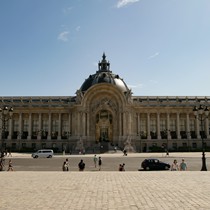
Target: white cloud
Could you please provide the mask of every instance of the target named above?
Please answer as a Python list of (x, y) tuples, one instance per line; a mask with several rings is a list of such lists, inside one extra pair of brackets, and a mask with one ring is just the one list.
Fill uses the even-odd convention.
[(118, 8), (120, 8), (126, 6), (127, 4), (131, 4), (139, 1), (140, 0), (118, 0), (118, 2), (116, 6)]
[(159, 54), (161, 53), (157, 52), (156, 53), (148, 57), (148, 59), (152, 59), (158, 56), (159, 56)]
[(139, 84), (135, 85), (128, 85), (129, 88), (140, 88), (144, 85), (142, 84)]
[(69, 32), (68, 31), (65, 31), (61, 32), (58, 36), (58, 40), (64, 41), (64, 42), (68, 41), (68, 36)]
[(73, 7), (67, 7), (69, 8), (64, 8), (63, 11), (64, 14), (66, 15), (70, 13), (72, 11)]

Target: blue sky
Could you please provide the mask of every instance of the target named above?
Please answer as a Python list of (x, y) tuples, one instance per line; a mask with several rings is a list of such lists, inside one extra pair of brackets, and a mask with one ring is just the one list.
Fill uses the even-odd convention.
[(0, 78), (0, 96), (74, 96), (86, 78), (97, 71), (97, 65), (104, 51), (111, 65), (111, 70), (122, 78), (132, 90), (134, 96), (210, 96), (210, 0), (204, 0), (0, 0)]

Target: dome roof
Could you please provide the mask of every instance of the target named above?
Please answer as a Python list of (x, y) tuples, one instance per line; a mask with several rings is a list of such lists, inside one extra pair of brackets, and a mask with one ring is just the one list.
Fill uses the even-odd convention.
[(110, 69), (110, 63), (106, 61), (106, 57), (105, 54), (103, 54), (102, 59), (102, 61), (98, 63), (98, 71), (96, 71), (96, 73), (91, 75), (85, 80), (80, 89), (83, 92), (87, 91), (88, 89), (94, 85), (101, 83), (107, 83), (115, 85), (115, 86), (123, 92), (125, 92), (129, 91), (129, 90), (126, 84), (123, 80), (123, 79), (118, 76), (120, 75), (113, 74), (111, 70)]

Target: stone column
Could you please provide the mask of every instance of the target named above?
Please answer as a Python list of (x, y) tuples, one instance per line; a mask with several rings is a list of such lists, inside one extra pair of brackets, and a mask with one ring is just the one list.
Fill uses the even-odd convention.
[(47, 139), (50, 140), (51, 140), (52, 126), (52, 115), (53, 114), (49, 113), (49, 117), (48, 124), (49, 125), (48, 128), (48, 134)]
[(197, 139), (201, 139), (200, 130), (200, 122), (198, 118), (196, 117), (195, 121), (196, 123), (196, 131)]
[(23, 124), (22, 113), (19, 113), (19, 124), (18, 135), (18, 139), (21, 139), (21, 137), (23, 133)]
[(161, 139), (160, 128), (160, 114), (161, 113), (157, 112), (157, 139), (160, 140)]
[(177, 116), (176, 125), (177, 129), (176, 127), (177, 136), (177, 139), (181, 139), (180, 130), (180, 113), (177, 112)]
[(89, 124), (89, 118), (90, 116), (88, 111), (87, 116), (87, 120), (86, 118), (87, 124), (87, 135), (89, 138), (89, 127), (90, 129)]
[(126, 130), (127, 132), (126, 128), (127, 124), (126, 116), (126, 112), (123, 112), (123, 136), (126, 136), (127, 134)]
[(32, 131), (32, 115), (33, 114), (29, 113), (29, 121), (28, 134), (27, 139), (30, 140), (31, 139)]
[(167, 113), (167, 138), (170, 139), (171, 139), (170, 128), (170, 115), (171, 114)]
[(187, 113), (186, 116), (186, 124), (187, 138), (190, 139), (191, 139), (190, 126), (189, 113)]
[[(0, 129), (0, 140), (2, 140), (2, 129)], [(2, 124), (3, 124), (2, 120), (0, 120), (0, 128), (2, 128)], [(1, 144), (2, 144), (2, 143), (1, 142)]]
[(210, 119), (206, 118), (205, 123), (205, 131), (207, 138), (210, 138), (209, 131), (209, 120)]
[(69, 115), (69, 129), (68, 127), (69, 137), (68, 135), (69, 139), (71, 134), (72, 136), (72, 132), (71, 128), (72, 130), (71, 120), (71, 116), (72, 116), (70, 112)]
[(139, 136), (140, 139), (140, 131), (141, 133), (140, 124), (140, 113), (137, 113), (137, 132)]
[(62, 117), (60, 112), (59, 114), (59, 118), (58, 122), (59, 120), (58, 125), (58, 135), (57, 139), (60, 140), (61, 140), (61, 133), (62, 121)]
[(42, 128), (42, 115), (43, 114), (39, 113), (39, 122), (38, 127), (39, 125), (38, 129), (38, 133), (37, 138), (39, 140), (41, 140), (42, 136), (42, 132), (44, 132)]
[(150, 128), (150, 113), (147, 113), (147, 139), (151, 139)]
[(11, 117), (9, 120), (9, 134), (7, 139), (12, 139), (13, 127), (13, 122), (12, 124), (13, 121)]
[(86, 136), (86, 131), (85, 133), (86, 125), (86, 119), (85, 121), (86, 117), (86, 113), (84, 112), (82, 112), (82, 124), (81, 129), (82, 127), (82, 133), (81, 131), (82, 135), (82, 136)]

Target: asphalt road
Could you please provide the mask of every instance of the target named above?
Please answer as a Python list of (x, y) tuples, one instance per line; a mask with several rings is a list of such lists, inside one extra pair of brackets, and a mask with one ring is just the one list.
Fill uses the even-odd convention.
[[(82, 158), (86, 164), (85, 171), (98, 171), (98, 168), (94, 168), (93, 155), (66, 155), (64, 156), (60, 155), (56, 155), (51, 159), (43, 158), (34, 159), (29, 156), (21, 158), (19, 157), (12, 157), (13, 167), (15, 171), (62, 171), (62, 165), (66, 158), (68, 158), (70, 171), (78, 171), (78, 163)], [(141, 162), (147, 157), (137, 157), (129, 156), (124, 156), (121, 154), (116, 156), (111, 154), (107, 156), (102, 156), (102, 171), (118, 171), (119, 164), (125, 163), (125, 171), (138, 171), (141, 167)], [(185, 162), (187, 163), (189, 171), (200, 171), (202, 162), (200, 157), (195, 157), (189, 156), (191, 157), (185, 157)], [(156, 157), (160, 160), (167, 163), (171, 164), (175, 158), (180, 164), (182, 157), (179, 157), (171, 155), (170, 157), (160, 156)], [(210, 171), (210, 157), (206, 157), (207, 166)], [(5, 171), (8, 167), (9, 157), (6, 157), (5, 164)], [(154, 154), (152, 157), (155, 158)]]

